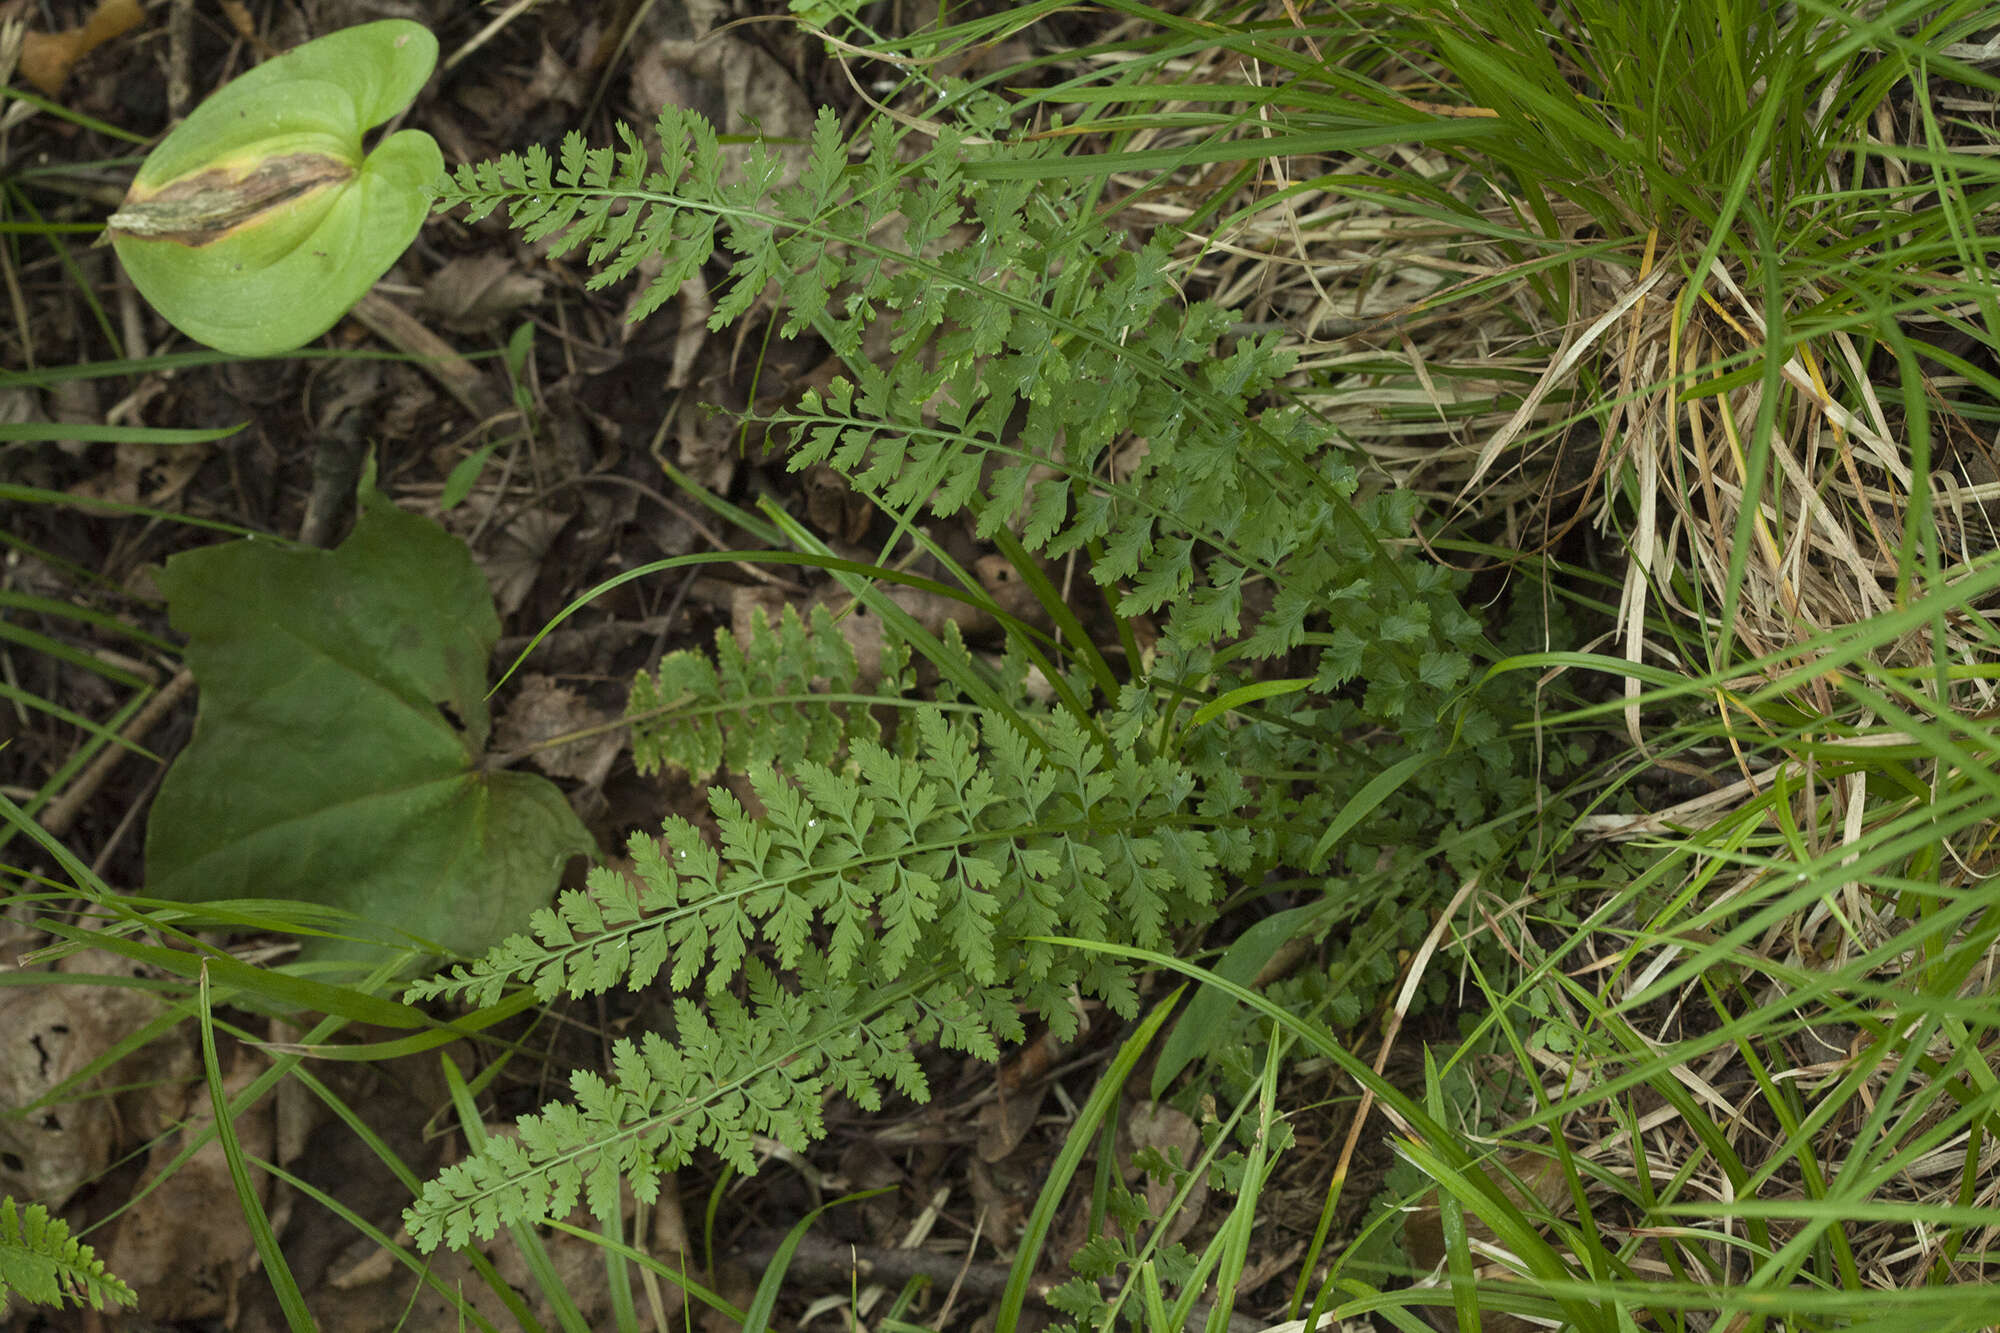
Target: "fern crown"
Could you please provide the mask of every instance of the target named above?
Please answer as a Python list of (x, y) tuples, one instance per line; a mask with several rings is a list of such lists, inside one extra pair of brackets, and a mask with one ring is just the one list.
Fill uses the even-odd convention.
[[(708, 272), (717, 329), (743, 318), (774, 287), (784, 337), (812, 333), (844, 359), (851, 373), (783, 415), (794, 469), (825, 462), (905, 526), (964, 514), (976, 533), (1034, 559), (1082, 562), (1122, 625), (1147, 629), (1150, 647), (1128, 636), (1122, 673), (1074, 633), (1014, 635), (996, 668), (949, 632), (932, 638), (893, 619), (881, 680), (867, 683), (825, 609), (669, 657), (634, 683), (630, 713), (640, 765), (744, 776), (755, 812), (725, 786), (710, 790), (713, 841), (686, 819), (631, 839), (629, 872), (604, 867), (488, 956), (410, 988), (410, 998), (494, 1003), (510, 985), (530, 984), (542, 1000), (661, 985), (673, 994), (671, 1030), (617, 1042), (610, 1076), (577, 1072), (569, 1101), (552, 1104), (426, 1186), (408, 1221), (426, 1249), (588, 1204), (608, 1216), (622, 1181), (650, 1199), (661, 1175), (704, 1146), (747, 1171), (759, 1136), (800, 1149), (819, 1135), (828, 1094), (876, 1106), (884, 1089), (926, 1097), (922, 1049), (939, 1042), (991, 1060), (1034, 1019), (1069, 1036), (1084, 999), (1132, 1015), (1140, 978), (1120, 961), (1048, 942), (1074, 936), (1164, 952), (1214, 913), (1226, 886), (1283, 877), (1328, 887), (1329, 924), (1389, 876), (1429, 873), (1402, 848), (1433, 846), (1436, 808), (1470, 829), (1449, 841), (1463, 869), (1501, 853), (1491, 816), (1526, 799), (1504, 731), (1519, 702), (1468, 687), (1474, 661), (1494, 655), (1447, 575), (1395, 554), (1415, 505), (1406, 495), (1365, 495), (1329, 432), (1300, 410), (1269, 404), (1293, 362), (1272, 336), (1236, 333), (1225, 311), (1178, 297), (1169, 235), (1127, 246), (1083, 195), (1050, 191), (1046, 144), (1005, 144), (969, 99), (960, 123), (917, 154), (885, 128), (855, 152), (825, 111), (799, 164), (757, 147), (733, 163), (700, 116), (669, 107), (656, 124), (657, 149), (621, 125), (615, 150), (568, 138), (557, 158), (537, 149), (457, 171), (439, 203), (474, 220), (501, 208), (524, 239), (582, 259), (597, 289), (658, 263), (632, 308), (642, 319)], [(1422, 804), (1377, 797), (1337, 846), (1324, 837), (1371, 778), (1408, 759), (1435, 766)], [(1192, 706), (1249, 687), (1267, 702), (1213, 717)], [(911, 698), (917, 653), (945, 677), (924, 702)], [(1029, 678), (1044, 662), (1059, 702), (1037, 702)], [(1297, 674), (1281, 691), (1260, 684), (1274, 662)]]

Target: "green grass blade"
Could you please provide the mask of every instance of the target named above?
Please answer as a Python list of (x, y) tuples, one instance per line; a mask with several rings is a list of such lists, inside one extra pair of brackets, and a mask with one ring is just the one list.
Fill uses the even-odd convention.
[(1097, 1127), (1117, 1103), (1124, 1085), (1179, 999), (1182, 991), (1176, 990), (1153, 1008), (1118, 1049), (1068, 1133), (1026, 1223), (1017, 1254), (998, 1307), (998, 1328), (1017, 1328), (1029, 1288), (1059, 1208), (1074, 1175), (1093, 1144)]
[[(558, 1274), (544, 1244), (532, 1224), (517, 1223), (509, 1226), (508, 1230), (524, 1262), (567, 1333), (589, 1333), (588, 1326)], [(439, 1064), (469, 1149), (477, 1151), (484, 1146), (487, 1136), (473, 1096), (457, 1066), (449, 1057), (441, 1054)]]
[(198, 974), (198, 1010), (205, 1079), (214, 1115), (214, 1127), (223, 1150), (239, 1206), (250, 1229), (267, 1278), (293, 1333), (306, 1333), (317, 1328), (256, 1192), (234, 1124), (235, 1111), (225, 1088), (217, 1052), (208, 971), (205, 965)]

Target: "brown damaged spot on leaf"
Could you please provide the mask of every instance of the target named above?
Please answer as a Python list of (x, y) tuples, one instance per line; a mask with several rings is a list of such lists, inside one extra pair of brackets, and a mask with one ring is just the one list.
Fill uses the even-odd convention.
[(263, 159), (245, 172), (217, 168), (179, 179), (146, 195), (135, 186), (122, 207), (107, 220), (107, 228), (133, 236), (200, 247), (228, 237), (233, 231), (318, 190), (344, 184), (354, 177), (353, 164), (323, 154), (303, 153)]

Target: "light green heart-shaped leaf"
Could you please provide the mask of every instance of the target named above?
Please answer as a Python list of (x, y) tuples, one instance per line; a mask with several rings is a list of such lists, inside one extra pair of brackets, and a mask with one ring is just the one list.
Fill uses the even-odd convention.
[[(264, 540), (237, 541), (171, 557), (162, 578), (174, 627), (190, 636), (185, 656), (202, 691), (195, 735), (167, 773), (151, 810), (146, 845), (148, 893), (180, 901), (287, 898), (343, 908), (361, 918), (359, 933), (394, 948), (412, 935), (472, 955), (525, 926), (529, 913), (547, 904), (568, 856), (593, 852), (592, 841), (555, 786), (532, 775), (487, 770), (482, 760), (490, 719), (484, 698), (486, 668), (499, 628), (486, 583), (462, 544), (426, 519), (402, 513), (371, 489), (352, 537), (334, 552), (289, 548)], [(379, 951), (367, 944), (322, 941), (308, 947), (309, 957), (372, 961)]]
[(152, 151), (106, 231), (139, 292), (177, 329), (221, 351), (264, 356), (297, 348), (331, 327), (406, 250), (430, 208), (433, 183), (443, 175), (443, 157), (431, 137), (417, 130), (398, 131), (364, 154), (363, 135), (408, 106), (436, 66), (437, 42), (429, 30), (406, 20), (385, 20), (342, 30), (309, 42), (248, 72), (204, 101)]

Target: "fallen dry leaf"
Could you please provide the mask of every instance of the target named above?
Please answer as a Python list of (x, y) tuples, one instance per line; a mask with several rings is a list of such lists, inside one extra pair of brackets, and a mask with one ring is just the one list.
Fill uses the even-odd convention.
[[(1047, 1030), (1012, 1054), (999, 1069), (996, 1100), (982, 1109), (978, 1119), (979, 1133), (976, 1148), (983, 1161), (995, 1164), (1012, 1153), (1019, 1145), (1039, 1113), (1053, 1068), (1068, 1048)], [(880, 656), (879, 622), (878, 626), (875, 653)]]
[(852, 544), (860, 542), (866, 535), (878, 511), (873, 501), (856, 492), (848, 481), (826, 464), (813, 464), (800, 475), (800, 483), (806, 495), (806, 513), (809, 522), (838, 541)]
[(738, 427), (728, 414), (691, 395), (683, 399), (675, 419), (675, 435), (678, 445), (676, 465), (701, 486), (717, 494), (727, 494), (732, 487), (738, 464)]
[(530, 761), (548, 776), (578, 780), (594, 786), (601, 784), (623, 746), (626, 737), (621, 727), (555, 746), (543, 745), (553, 738), (615, 722), (615, 715), (591, 705), (584, 697), (545, 674), (529, 672), (519, 677), (517, 690), (496, 721), (493, 748), (502, 752), (527, 750)]
[(143, 13), (137, 0), (102, 0), (82, 26), (55, 33), (26, 33), (24, 37), (18, 63), (19, 72), (43, 94), (52, 98), (58, 95), (74, 65), (99, 46), (143, 23)]
[[(545, 508), (516, 509), (512, 501), (483, 483), (459, 506), (435, 517), (450, 532), (470, 541), (475, 559), (491, 587), (497, 613), (504, 619), (514, 613), (526, 600), (540, 574), (544, 560), (571, 517)], [(505, 519), (503, 523), (491, 524), (496, 511)]]
[[(663, 106), (674, 105), (700, 110), (724, 133), (769, 136), (768, 151), (783, 164), (780, 185), (796, 182), (809, 159), (814, 107), (788, 69), (760, 48), (730, 33), (713, 33), (697, 41), (657, 40), (633, 61), (630, 97), (639, 124), (651, 126)], [(751, 146), (737, 143), (723, 149), (724, 183), (739, 182)]]
[[(1203, 1148), (1200, 1131), (1191, 1117), (1169, 1104), (1144, 1100), (1131, 1107), (1121, 1118), (1119, 1129), (1130, 1154), (1149, 1147), (1177, 1166), (1190, 1167), (1199, 1157)], [(1170, 1243), (1181, 1240), (1199, 1219), (1209, 1191), (1206, 1175), (1197, 1175), (1183, 1204), (1168, 1222), (1165, 1239)], [(1144, 1190), (1148, 1208), (1154, 1217), (1164, 1217), (1178, 1186), (1173, 1181), (1146, 1176)]]
[[(112, 1066), (70, 1100), (40, 1107), (19, 1118), (3, 1113), (30, 1106), (94, 1062), (115, 1044), (156, 1017), (165, 1005), (149, 992), (125, 987), (51, 983), (9, 990), (0, 1001), (0, 1192), (56, 1208), (107, 1166), (115, 1150), (124, 1146), (120, 1133), (149, 1135), (180, 1113), (194, 1064), (183, 1032), (170, 1033)], [(90, 950), (63, 961), (64, 974), (133, 976), (133, 965), (108, 953)], [(129, 1086), (134, 1090), (116, 1099), (90, 1095), (90, 1086)]]
[[(1521, 1207), (1532, 1209), (1530, 1194), (1542, 1207), (1568, 1212), (1569, 1190), (1559, 1162), (1548, 1155), (1517, 1151), (1503, 1161), (1509, 1175), (1498, 1170), (1490, 1173), (1502, 1193)], [(1436, 1190), (1431, 1190), (1419, 1206), (1403, 1214), (1404, 1248), (1419, 1268), (1435, 1268), (1444, 1262), (1446, 1254)], [(1482, 1328), (1490, 1333), (1532, 1333), (1538, 1325), (1504, 1312), (1484, 1312)], [(1477, 1214), (1467, 1212), (1464, 1219), (1469, 1240), (1493, 1243), (1495, 1235)], [(1427, 1319), (1442, 1330), (1457, 1327), (1449, 1309), (1428, 1306), (1422, 1311)], [(1527, 1186), (1528, 1194), (1514, 1184), (1515, 1177)]]
[[(678, 322), (672, 348), (667, 388), (682, 389), (688, 386), (698, 355), (710, 338), (708, 321), (714, 310), (714, 303), (706, 280), (698, 272), (681, 284), (678, 295)], [(644, 297), (645, 290), (657, 273), (657, 269), (635, 286), (626, 308), (626, 319), (620, 323), (624, 338), (629, 339), (639, 326), (630, 318), (635, 304)]]
[(351, 1254), (343, 1255), (323, 1282), (305, 1292), (320, 1333), (378, 1333), (387, 1328), (452, 1330), (469, 1326), (445, 1292), (457, 1294), (495, 1328), (519, 1327), (506, 1305), (462, 1254), (441, 1249), (426, 1260), (443, 1291), (429, 1283), (412, 1283), (406, 1270), (372, 1240), (364, 1237), (356, 1241)]
[(488, 329), (543, 297), (542, 279), (522, 271), (504, 254), (488, 253), (451, 259), (426, 282), (422, 302), (448, 329), (473, 334)]
[[(237, 1305), (237, 1283), (256, 1263), (255, 1243), (234, 1190), (220, 1139), (212, 1139), (169, 1175), (162, 1175), (186, 1141), (180, 1134), (160, 1141), (152, 1150), (141, 1190), (153, 1187), (121, 1216), (103, 1257), (108, 1267), (132, 1284), (148, 1317), (163, 1321), (219, 1318), (232, 1325)], [(235, 1130), (246, 1154), (270, 1160), (276, 1148), (273, 1102), (267, 1098), (235, 1119)], [(262, 1071), (257, 1059), (239, 1054), (223, 1079), (225, 1090), (233, 1097)], [(199, 1135), (215, 1123), (211, 1102), (205, 1095), (191, 1100), (185, 1136)], [(260, 1193), (268, 1202), (269, 1176), (253, 1172)]]
[[(964, 637), (974, 640), (989, 638), (998, 630), (998, 622), (984, 610), (957, 598), (899, 584), (881, 584), (877, 589), (931, 634), (943, 635), (947, 623), (955, 624)], [(825, 602), (836, 618), (866, 611), (844, 587), (836, 583), (826, 585), (816, 593), (815, 600)]]
[(1013, 563), (1004, 556), (995, 554), (980, 557), (973, 563), (973, 571), (983, 587), (1005, 613), (1037, 628), (1048, 629), (1051, 618), (1032, 588)]
[(1011, 1155), (1021, 1144), (1039, 1116), (1047, 1090), (1047, 1084), (1039, 1084), (1022, 1091), (1000, 1096), (980, 1109), (977, 1119), (976, 1152), (985, 1163), (997, 1163)]
[(112, 465), (108, 472), (102, 470), (69, 488), (67, 493), (81, 499), (102, 500), (129, 505), (142, 503), (162, 507), (178, 496), (213, 452), (212, 446), (204, 444), (163, 445), (126, 441), (115, 444)]
[(0, 388), (0, 424), (15, 425), (30, 422), (39, 422), (47, 419), (40, 409), (38, 395), (33, 391), (24, 387)]

